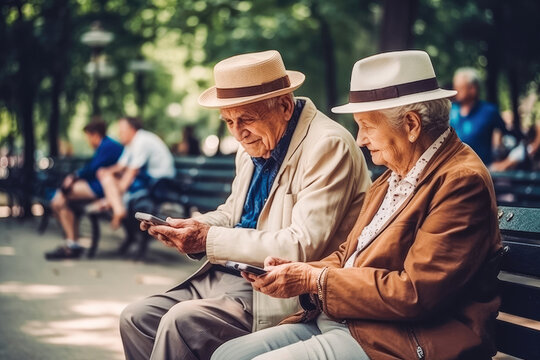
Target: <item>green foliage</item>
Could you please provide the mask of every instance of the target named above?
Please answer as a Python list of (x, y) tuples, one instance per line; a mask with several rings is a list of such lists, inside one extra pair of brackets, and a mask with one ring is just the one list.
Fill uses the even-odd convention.
[[(91, 57), (91, 50), (79, 40), (94, 21), (99, 20), (104, 28), (114, 34), (114, 41), (104, 49), (105, 58), (117, 68), (114, 77), (101, 80), (99, 102), (102, 115), (110, 124), (122, 114), (141, 115), (147, 127), (156, 132), (170, 144), (179, 142), (182, 126), (196, 123), (199, 137), (218, 132), (220, 122), (215, 111), (202, 110), (196, 103), (201, 90), (213, 84), (211, 67), (223, 58), (245, 52), (275, 49), (280, 51), (288, 68), (304, 72), (308, 79), (296, 93), (311, 97), (322, 111), (347, 100), (350, 71), (355, 60), (377, 52), (377, 36), (384, 8), (380, 0), (342, 0), (338, 1), (304, 0), (227, 1), (223, 0), (41, 0), (23, 1), (9, 0), (0, 4), (0, 144), (7, 139), (21, 137), (21, 91), (14, 91), (14, 84), (24, 83), (28, 92), (35, 92), (34, 121), (39, 148), (45, 149), (54, 102), (55, 84), (61, 84), (59, 123), (59, 135), (76, 143), (77, 151), (83, 151), (81, 129), (90, 117), (94, 81), (84, 70)], [(412, 30), (415, 40), (415, 48), (426, 49), (432, 57), (441, 84), (450, 84), (454, 70), (461, 66), (473, 66), (496, 80), (491, 82), (504, 108), (511, 105), (511, 92), (525, 94), (531, 82), (540, 82), (540, 48), (534, 41), (540, 4), (533, 0), (520, 0), (518, 5), (500, 0), (419, 0), (416, 19)], [(145, 59), (155, 64), (152, 71), (136, 74), (130, 67), (130, 60)], [(353, 131), (351, 116), (335, 117)]]

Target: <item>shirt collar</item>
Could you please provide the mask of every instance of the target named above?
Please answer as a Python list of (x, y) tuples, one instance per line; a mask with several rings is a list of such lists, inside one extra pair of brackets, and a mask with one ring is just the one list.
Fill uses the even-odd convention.
[[(292, 115), (289, 121), (285, 132), (274, 149), (271, 151), (270, 158), (271, 158), (278, 163), (282, 162), (288, 150), (289, 145), (299, 120), (301, 114), (305, 104), (305, 100), (297, 99), (295, 103), (295, 107)], [(265, 159), (261, 157), (252, 157), (252, 160), (257, 168), (261, 167), (265, 164), (268, 159)]]
[(440, 147), (444, 142), (450, 133), (450, 128), (448, 128), (427, 148), (417, 161), (411, 170), (402, 178), (396, 173), (392, 172), (388, 180), (390, 187), (394, 187), (401, 183), (405, 182), (415, 187), (417, 184), (421, 174), (425, 168), (428, 163)]

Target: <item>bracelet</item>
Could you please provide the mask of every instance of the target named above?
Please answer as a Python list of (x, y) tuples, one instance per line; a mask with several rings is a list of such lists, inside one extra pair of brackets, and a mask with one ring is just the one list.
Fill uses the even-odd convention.
[(321, 281), (325, 272), (328, 270), (328, 267), (324, 267), (317, 277), (317, 291), (318, 297), (320, 301), (323, 301), (322, 286)]

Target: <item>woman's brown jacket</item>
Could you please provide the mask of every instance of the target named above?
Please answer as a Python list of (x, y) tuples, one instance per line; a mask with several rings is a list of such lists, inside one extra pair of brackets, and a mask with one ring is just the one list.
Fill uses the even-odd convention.
[(291, 316), (283, 322), (291, 323), (314, 318), (321, 309), (333, 319), (346, 322), (351, 332), (372, 360), (395, 359), (487, 359), (495, 351), (490, 334), (500, 301), (493, 291), (481, 290), (480, 285), (495, 283), (496, 271), (485, 271), (487, 260), (501, 248), (495, 196), (489, 172), (471, 148), (461, 142), (453, 131), (426, 167), (414, 193), (395, 214), (369, 246), (358, 255), (353, 268), (342, 269), (344, 264), (357, 247), (357, 239), (364, 227), (369, 224), (383, 200), (388, 187), (389, 170), (375, 182), (367, 194), (357, 222), (347, 239), (338, 250), (321, 261), (310, 264), (329, 268), (322, 282), (322, 302), (312, 296), (319, 308)]

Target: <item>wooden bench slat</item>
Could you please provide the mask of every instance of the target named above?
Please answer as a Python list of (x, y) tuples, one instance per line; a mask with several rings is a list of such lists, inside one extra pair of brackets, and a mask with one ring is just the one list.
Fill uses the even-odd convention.
[(540, 331), (521, 326), (504, 321), (499, 320), (496, 324), (496, 342), (498, 350), (505, 353), (525, 359), (538, 359), (540, 352)]
[(535, 320), (540, 321), (540, 287), (536, 287), (528, 285), (505, 281), (499, 281), (499, 286), (502, 298), (502, 302), (500, 310), (507, 313)]
[(503, 244), (509, 247), (509, 251), (503, 259), (502, 264), (502, 270), (514, 273), (518, 273), (535, 276), (540, 276), (540, 245), (532, 243), (519, 243), (515, 241), (504, 240)]
[(191, 168), (189, 169), (177, 169), (177, 174), (176, 178), (190, 178), (194, 181), (199, 181), (203, 179), (221, 180), (228, 181), (232, 182), (235, 176), (235, 170), (217, 170), (203, 169)]
[(208, 168), (217, 169), (222, 168), (227, 169), (234, 168), (235, 164), (235, 160), (234, 156), (207, 157), (203, 156), (182, 156), (175, 158), (175, 167), (178, 168)]

